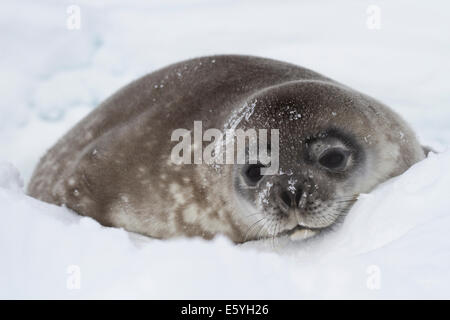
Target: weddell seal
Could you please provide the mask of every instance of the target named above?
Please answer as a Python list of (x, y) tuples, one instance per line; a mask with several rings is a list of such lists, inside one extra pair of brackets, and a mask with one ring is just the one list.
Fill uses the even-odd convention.
[[(403, 172), (426, 156), (410, 127), (394, 112), (376, 100), (315, 72), (289, 63), (249, 56), (223, 55), (198, 58), (174, 64), (147, 75), (129, 84), (110, 97), (88, 115), (56, 143), (40, 161), (28, 186), (28, 193), (38, 199), (67, 207), (84, 216), (90, 216), (106, 226), (122, 227), (126, 230), (161, 239), (181, 236), (210, 238), (222, 233), (237, 243), (257, 239), (289, 236), (293, 239), (307, 238), (338, 225), (361, 193), (367, 193), (380, 183)], [(193, 139), (185, 140), (194, 151), (220, 140), (218, 134), (235, 130), (267, 130), (267, 150), (272, 151), (274, 141), (278, 143), (277, 173), (262, 175), (260, 169), (269, 166), (260, 162), (239, 164), (201, 161), (203, 156), (194, 155), (199, 162), (173, 163), (173, 149), (180, 146), (181, 135), (174, 140), (173, 134), (177, 129), (189, 134), (194, 131), (194, 122), (201, 125), (204, 135), (199, 146)], [(216, 135), (206, 137), (206, 130), (213, 128)], [(212, 156), (218, 157), (222, 149), (213, 148)], [(184, 159), (191, 160), (191, 155), (183, 154)], [(272, 139), (277, 132), (277, 140)]]

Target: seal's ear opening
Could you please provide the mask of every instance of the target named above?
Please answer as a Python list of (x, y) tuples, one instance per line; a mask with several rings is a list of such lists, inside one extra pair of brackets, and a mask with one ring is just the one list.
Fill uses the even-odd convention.
[(428, 146), (423, 146), (422, 144), (422, 148), (426, 157), (428, 157), (429, 153), (432, 152), (436, 153), (436, 151), (430, 147)]

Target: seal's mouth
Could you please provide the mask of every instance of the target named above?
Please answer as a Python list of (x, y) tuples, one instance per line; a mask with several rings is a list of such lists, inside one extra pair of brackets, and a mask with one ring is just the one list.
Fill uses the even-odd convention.
[[(327, 215), (329, 222), (328, 224), (323, 224), (323, 219), (318, 218), (318, 220), (313, 221), (309, 221), (313, 226), (308, 226), (304, 225), (305, 219), (302, 218), (302, 213), (299, 208), (291, 209), (287, 212), (290, 216), (296, 215), (300, 215), (300, 218), (296, 220), (299, 223), (290, 229), (286, 229), (277, 234), (278, 237), (288, 237), (290, 240), (297, 241), (305, 240), (313, 237), (325, 231), (334, 229), (335, 226), (341, 222), (343, 217), (344, 218), (357, 199), (357, 196), (352, 196), (350, 197), (343, 197), (338, 200), (339, 204), (344, 204), (344, 206), (339, 206), (330, 214), (328, 211)], [(325, 214), (322, 212), (316, 212), (316, 214)], [(334, 215), (333, 219), (328, 218)], [(288, 226), (291, 227), (292, 225)]]
[(299, 225), (298, 225), (293, 228), (288, 230), (286, 230), (280, 233), (279, 236), (288, 236), (291, 240), (296, 241), (304, 240), (312, 237), (316, 235), (326, 228), (310, 228), (305, 226)]

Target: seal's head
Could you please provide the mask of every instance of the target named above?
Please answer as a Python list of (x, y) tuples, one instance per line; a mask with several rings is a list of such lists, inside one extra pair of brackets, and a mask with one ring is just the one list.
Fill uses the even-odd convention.
[(270, 88), (252, 98), (254, 109), (252, 114), (239, 124), (241, 128), (279, 129), (279, 173), (272, 175), (261, 175), (262, 163), (235, 165), (233, 169), (233, 186), (239, 214), (245, 217), (249, 228), (244, 240), (290, 235), (292, 239), (302, 239), (307, 238), (333, 226), (340, 222), (356, 200), (358, 194), (369, 191), (380, 182), (399, 174), (423, 156), (423, 152), (412, 148), (407, 139), (414, 139), (414, 135), (408, 128), (394, 113), (376, 101), (342, 86), (316, 81), (301, 81)]

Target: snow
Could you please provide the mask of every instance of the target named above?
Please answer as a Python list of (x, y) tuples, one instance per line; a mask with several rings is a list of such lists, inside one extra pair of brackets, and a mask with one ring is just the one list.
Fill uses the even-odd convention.
[[(432, 7), (425, 3), (405, 1), (348, 1), (343, 4), (330, 1), (310, 2), (171, 0), (144, 2), (134, 1), (76, 1), (81, 10), (81, 30), (67, 30), (67, 8), (72, 2), (43, 0), (39, 2), (6, 0), (2, 2), (0, 11), (2, 51), (0, 82), (0, 165), (0, 298), (345, 298), (450, 298), (450, 199), (447, 194), (450, 187), (450, 115), (448, 81), (450, 48), (448, 38), (450, 5), (438, 0)], [(26, 196), (23, 190), (39, 158), (60, 136), (110, 94), (129, 81), (170, 63), (192, 57), (217, 53), (234, 53), (258, 55), (295, 63), (310, 68), (385, 102), (405, 118), (417, 132), (421, 141), (439, 151), (413, 167), (401, 176), (388, 181), (369, 194), (361, 196), (339, 230), (318, 239), (304, 242), (265, 241), (236, 246), (221, 236), (209, 242), (198, 239), (152, 240), (118, 229), (102, 227), (92, 219), (78, 216), (68, 209), (47, 204)], [(379, 31), (366, 28), (368, 5), (380, 7), (381, 23)]]
[[(370, 194), (362, 196), (348, 216), (342, 228), (317, 240), (297, 243), (282, 239), (273, 243), (269, 240), (236, 246), (220, 236), (211, 242), (195, 239), (162, 241), (148, 239), (119, 229), (103, 227), (91, 218), (79, 216), (65, 208), (44, 203), (24, 195), (17, 187), (21, 185), (17, 171), (10, 165), (0, 165), (2, 220), (0, 227), (0, 250), (3, 262), (0, 268), (1, 298), (248, 298), (264, 299), (292, 298), (448, 298), (450, 249), (447, 231), (450, 227), (450, 198), (446, 195), (450, 184), (450, 172), (445, 170), (450, 162), (450, 151), (430, 157), (412, 168), (403, 175), (382, 185)], [(79, 289), (66, 285), (73, 275), (69, 272), (74, 266), (79, 272)], [(371, 286), (370, 281), (376, 271), (379, 279)]]

